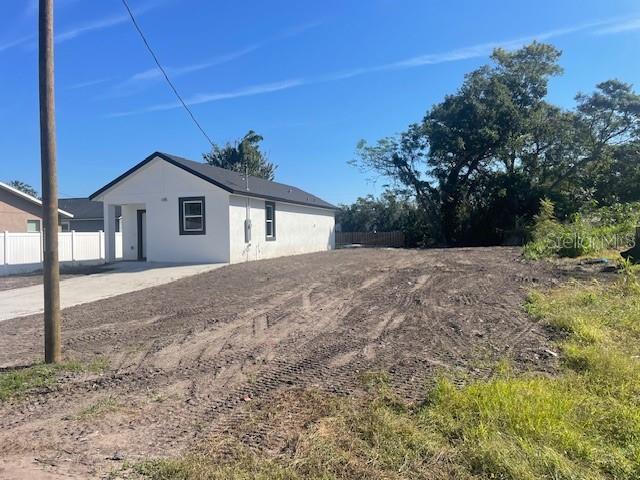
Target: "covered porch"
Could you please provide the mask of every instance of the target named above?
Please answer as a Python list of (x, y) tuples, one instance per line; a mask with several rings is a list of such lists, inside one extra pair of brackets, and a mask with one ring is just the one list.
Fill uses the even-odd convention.
[[(104, 202), (104, 218), (105, 258), (106, 262), (111, 263), (122, 260), (129, 261), (147, 261), (147, 207), (145, 203), (109, 204)], [(116, 223), (116, 207), (120, 207), (121, 211), (120, 228), (120, 235), (116, 235), (115, 227)]]

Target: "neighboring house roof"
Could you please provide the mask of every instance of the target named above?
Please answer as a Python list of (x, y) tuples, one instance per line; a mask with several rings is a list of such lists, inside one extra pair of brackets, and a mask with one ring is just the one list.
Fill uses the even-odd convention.
[[(103, 203), (98, 201), (93, 201), (88, 198), (65, 198), (63, 199), (59, 199), (58, 203), (59, 207), (73, 214), (75, 220), (102, 220), (104, 215), (103, 208)], [(120, 206), (116, 206), (116, 217), (120, 216)]]
[[(0, 188), (26, 200), (37, 205), (42, 206), (42, 201), (39, 199), (23, 192), (0, 181)], [(73, 214), (58, 207), (58, 211), (60, 215), (70, 218), (74, 218)]]
[(144, 160), (88, 197), (93, 199), (109, 189), (154, 159), (159, 158), (233, 194), (255, 197), (284, 202), (335, 210), (337, 207), (307, 192), (292, 186), (267, 180), (249, 175), (248, 180), (249, 189), (245, 188), (247, 183), (244, 174), (194, 161), (173, 155), (160, 152), (155, 152)]

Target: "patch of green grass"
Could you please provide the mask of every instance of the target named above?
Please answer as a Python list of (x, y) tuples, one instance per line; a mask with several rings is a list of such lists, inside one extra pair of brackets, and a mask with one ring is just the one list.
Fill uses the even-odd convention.
[(526, 309), (561, 335), (559, 345), (563, 353), (565, 371), (557, 377), (527, 376), (504, 373), (487, 381), (474, 383), (460, 389), (445, 381), (440, 381), (419, 416), (427, 429), (442, 436), (455, 452), (454, 458), (472, 474), (485, 478), (536, 479), (608, 478), (623, 479), (640, 478), (640, 329), (640, 286), (632, 273), (625, 273), (615, 285), (574, 283), (546, 293), (532, 293)]
[(385, 374), (371, 373), (362, 378), (372, 393), (367, 399), (327, 399), (332, 405), (312, 425), (290, 441), (293, 449), (276, 455), (257, 452), (237, 443), (224, 445), (214, 441), (190, 455), (176, 459), (148, 461), (133, 468), (141, 477), (154, 480), (176, 479), (189, 480), (271, 478), (280, 479), (435, 479), (511, 479), (515, 480), (640, 479), (640, 285), (632, 269), (625, 268), (617, 284), (572, 284), (551, 291), (532, 293), (526, 306), (530, 313), (558, 333), (564, 371), (556, 376), (515, 373), (503, 362), (492, 379), (470, 382), (461, 387), (443, 377), (438, 380), (423, 405), (407, 405), (396, 398)]
[(100, 356), (94, 359), (88, 363), (83, 365), (83, 370), (92, 373), (101, 373), (109, 368), (109, 358)]
[(133, 472), (144, 478), (168, 480), (212, 480), (216, 479), (259, 480), (299, 480), (303, 478), (292, 468), (278, 463), (277, 461), (261, 458), (238, 447), (238, 453), (224, 463), (213, 462), (210, 456), (202, 454), (191, 454), (177, 460), (157, 460), (144, 462), (133, 467)]
[(84, 408), (75, 416), (76, 419), (83, 420), (100, 417), (111, 412), (118, 410), (122, 406), (111, 396), (107, 396)]
[(26, 393), (31, 390), (52, 385), (61, 374), (67, 372), (83, 372), (98, 373), (108, 368), (108, 360), (103, 358), (98, 358), (89, 363), (84, 363), (73, 360), (56, 364), (37, 364), (29, 367), (6, 370), (0, 373), (0, 402), (12, 397), (17, 397)]

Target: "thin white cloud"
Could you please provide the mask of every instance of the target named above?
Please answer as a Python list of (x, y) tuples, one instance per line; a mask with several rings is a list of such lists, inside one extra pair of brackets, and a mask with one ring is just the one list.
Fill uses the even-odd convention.
[[(86, 22), (62, 31), (54, 36), (56, 43), (62, 43), (76, 38), (84, 34), (94, 31), (112, 27), (125, 23), (130, 20), (127, 14), (121, 14)], [(0, 52), (15, 47), (29, 43), (28, 48), (36, 49), (35, 36), (29, 35), (17, 39), (0, 44)], [(23, 16), (27, 17), (35, 15), (38, 10), (37, 0), (29, 0), (23, 12)], [(139, 15), (143, 14), (158, 6), (166, 0), (157, 0), (154, 2), (150, 2), (136, 9), (135, 13)], [(79, 0), (67, 0), (60, 2), (60, 6), (69, 6)]]
[(70, 28), (55, 36), (56, 43), (61, 43), (75, 38), (83, 34), (93, 31), (111, 27), (127, 22), (130, 18), (125, 15), (119, 15), (115, 16), (109, 17), (103, 19), (92, 21)]
[[(55, 40), (58, 44), (75, 38), (86, 33), (116, 26), (130, 21), (129, 15), (125, 13), (90, 21), (83, 24), (77, 25), (55, 36)], [(135, 15), (141, 15), (157, 7), (163, 1), (149, 2), (133, 10)]]
[(582, 31), (586, 31), (605, 24), (610, 24), (612, 20), (585, 23), (574, 26), (551, 30), (534, 35), (531, 35), (503, 41), (483, 43), (439, 53), (422, 55), (416, 56), (411, 58), (369, 69), (371, 71), (381, 70), (402, 69), (462, 60), (485, 57), (491, 54), (495, 48), (513, 49), (517, 49), (535, 40), (539, 41), (543, 41), (575, 33)]
[(29, 35), (22, 37), (2, 43), (0, 43), (0, 52), (18, 46), (25, 44), (30, 41), (34, 39), (34, 35)]
[[(489, 55), (496, 48), (515, 49), (535, 40), (542, 41), (583, 31), (589, 31), (595, 33), (594, 28), (606, 25), (610, 28), (619, 27), (631, 20), (609, 19), (609, 20), (586, 23), (559, 29), (551, 30), (537, 34), (503, 41), (488, 42), (455, 49), (444, 52), (424, 54), (397, 61), (379, 65), (336, 72), (309, 78), (297, 78), (266, 84), (255, 85), (228, 92), (217, 92), (206, 94), (199, 94), (184, 101), (189, 105), (195, 105), (246, 96), (264, 94), (293, 88), (305, 85), (338, 81), (376, 72), (408, 69), (431, 65), (485, 57)], [(110, 116), (125, 116), (149, 112), (169, 110), (182, 107), (179, 102), (172, 102), (153, 106), (139, 110), (118, 113)]]
[[(173, 78), (192, 73), (209, 68), (232, 61), (247, 55), (263, 47), (274, 40), (288, 38), (300, 35), (323, 24), (323, 20), (318, 20), (291, 27), (284, 30), (267, 40), (249, 45), (241, 49), (192, 64), (175, 67), (167, 67), (166, 70), (170, 77)], [(120, 97), (135, 94), (143, 88), (139, 83), (161, 79), (163, 74), (156, 67), (133, 74), (125, 80), (115, 85), (110, 92), (102, 96), (102, 98)]]
[[(174, 75), (182, 75), (194, 72), (215, 66), (229, 62), (242, 57), (260, 48), (263, 44), (257, 43), (235, 51), (215, 57), (211, 59), (198, 63), (175, 68), (171, 70)], [(159, 75), (157, 68), (155, 72)]]
[(76, 89), (80, 89), (91, 86), (107, 82), (107, 81), (111, 80), (111, 77), (107, 77), (103, 78), (91, 80), (89, 80), (84, 82), (80, 82), (69, 86), (66, 88), (70, 90)]
[(324, 24), (324, 20), (316, 20), (307, 23), (295, 26), (289, 28), (284, 30), (278, 37), (281, 38), (285, 38), (299, 35), (307, 31), (318, 27)]
[(606, 27), (596, 30), (594, 33), (598, 35), (613, 34), (631, 31), (640, 29), (640, 18), (635, 18), (625, 21), (617, 22)]
[[(185, 100), (188, 105), (195, 105), (227, 99), (256, 95), (284, 90), (305, 84), (305, 81), (301, 79), (290, 79), (282, 81), (271, 83), (255, 85), (231, 91), (205, 94), (198, 94)], [(119, 117), (128, 116), (140, 113), (158, 111), (171, 110), (182, 106), (181, 102), (172, 102), (155, 105), (141, 110), (114, 113), (109, 115), (109, 117)]]
[[(253, 44), (239, 50), (211, 58), (198, 63), (176, 67), (170, 67), (166, 68), (167, 72), (171, 78), (177, 77), (206, 69), (211, 67), (229, 62), (246, 55), (260, 48), (261, 44)], [(162, 75), (159, 69), (154, 67), (137, 73), (123, 81), (114, 85), (111, 92), (104, 95), (105, 98), (124, 96), (136, 93), (143, 87), (140, 83), (161, 79)]]

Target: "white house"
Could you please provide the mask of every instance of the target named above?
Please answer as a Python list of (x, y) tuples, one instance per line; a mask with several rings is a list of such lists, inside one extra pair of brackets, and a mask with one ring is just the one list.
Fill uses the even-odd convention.
[(294, 187), (231, 171), (160, 152), (156, 152), (91, 195), (89, 199), (103, 202), (104, 214), (106, 257), (108, 261), (115, 261), (114, 225), (117, 206), (121, 206), (121, 224), (123, 259), (169, 262), (222, 262), (229, 263), (329, 250), (334, 248), (335, 207), (315, 196)]

